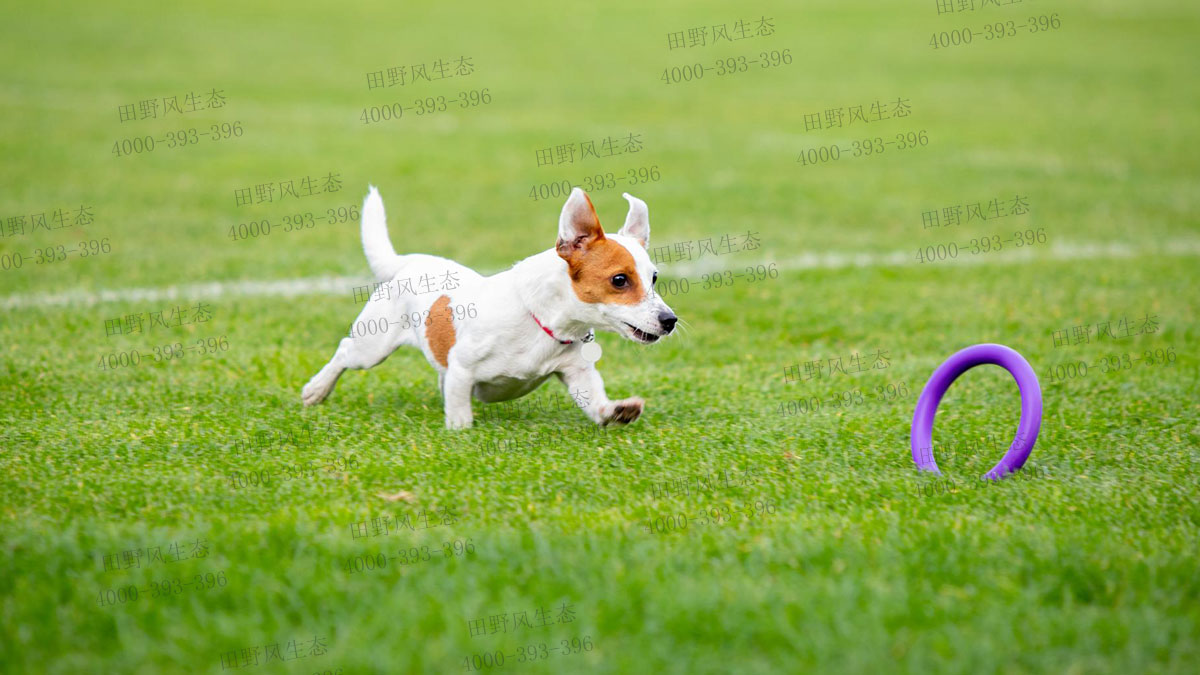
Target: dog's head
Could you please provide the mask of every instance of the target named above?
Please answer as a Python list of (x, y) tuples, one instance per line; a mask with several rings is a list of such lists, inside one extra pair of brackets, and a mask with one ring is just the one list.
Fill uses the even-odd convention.
[(672, 332), (678, 318), (654, 290), (657, 271), (647, 251), (650, 230), (647, 206), (643, 201), (626, 193), (630, 208), (624, 226), (614, 235), (605, 235), (590, 199), (580, 188), (574, 188), (563, 207), (560, 217), (556, 251), (567, 264), (567, 270), (574, 295), (580, 302), (577, 306), (577, 319), (602, 330), (610, 330), (636, 342), (651, 343)]

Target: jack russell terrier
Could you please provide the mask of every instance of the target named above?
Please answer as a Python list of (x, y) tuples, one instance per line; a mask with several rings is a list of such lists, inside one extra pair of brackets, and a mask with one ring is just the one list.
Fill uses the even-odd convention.
[(390, 283), (401, 275), (458, 278), (460, 285), (444, 293), (400, 294), (395, 298), (374, 294), (360, 313), (349, 337), (343, 338), (331, 360), (302, 388), (302, 403), (312, 406), (326, 399), (346, 369), (367, 369), (379, 364), (401, 345), (418, 347), (438, 374), (447, 428), (458, 429), (472, 426), (472, 396), (486, 403), (512, 400), (534, 391), (553, 373), (573, 392), (587, 392), (586, 404), (577, 402), (596, 424), (631, 423), (642, 414), (644, 402), (639, 396), (609, 401), (595, 362), (600, 357), (592, 329), (615, 332), (635, 342), (649, 344), (672, 332), (678, 319), (653, 289), (658, 273), (647, 252), (650, 229), (646, 203), (626, 193), (630, 206), (624, 226), (614, 235), (605, 235), (589, 197), (579, 188), (573, 188), (560, 214), (556, 247), (521, 260), (506, 271), (487, 277), (451, 260), (423, 254), (397, 255), (389, 239), (383, 203), (377, 189), (371, 185), (362, 210), (361, 234), (366, 257), (377, 280)]

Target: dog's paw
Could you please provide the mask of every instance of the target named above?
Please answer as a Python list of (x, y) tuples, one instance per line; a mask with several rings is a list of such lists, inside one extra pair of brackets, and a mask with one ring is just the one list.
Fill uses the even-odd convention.
[(643, 411), (645, 401), (639, 397), (630, 397), (625, 399), (610, 402), (611, 410), (605, 418), (603, 423), (606, 425), (611, 423), (622, 424), (629, 424), (639, 418)]
[(325, 400), (331, 390), (331, 387), (323, 386), (315, 377), (302, 388), (302, 401), (305, 406), (310, 406), (318, 404)]
[(465, 414), (447, 414), (445, 420), (445, 425), (448, 430), (455, 430), (466, 429), (472, 427), (473, 423), (473, 416), (469, 411)]

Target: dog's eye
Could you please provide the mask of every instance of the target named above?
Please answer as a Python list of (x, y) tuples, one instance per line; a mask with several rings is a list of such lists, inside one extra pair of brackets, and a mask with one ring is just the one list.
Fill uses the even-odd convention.
[(618, 274), (611, 278), (611, 281), (614, 287), (619, 288), (624, 288), (628, 283), (628, 279), (626, 275), (622, 274)]
[(652, 285), (656, 284), (657, 280), (657, 272), (654, 272), (652, 278)]

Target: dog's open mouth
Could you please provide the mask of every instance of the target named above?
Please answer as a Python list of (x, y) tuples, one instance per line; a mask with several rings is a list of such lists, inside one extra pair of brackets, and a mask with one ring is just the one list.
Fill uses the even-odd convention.
[(653, 334), (641, 330), (629, 323), (623, 322), (630, 330), (635, 339), (639, 341), (647, 344), (655, 342), (662, 336)]

